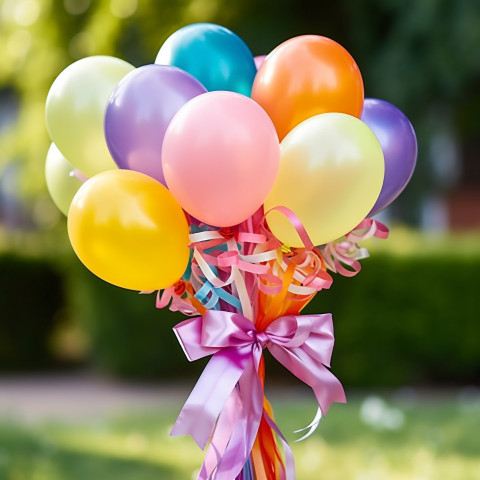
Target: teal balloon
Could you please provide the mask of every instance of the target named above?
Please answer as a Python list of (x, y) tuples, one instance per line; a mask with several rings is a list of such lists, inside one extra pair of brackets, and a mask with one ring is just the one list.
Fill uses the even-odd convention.
[(255, 64), (253, 55), (243, 40), (227, 28), (215, 24), (205, 23), (199, 23), (186, 26), (172, 34), (161, 47), (156, 59), (155, 64), (175, 66), (189, 73), (202, 83), (208, 91), (227, 90), (250, 96), (253, 82), (257, 70)]

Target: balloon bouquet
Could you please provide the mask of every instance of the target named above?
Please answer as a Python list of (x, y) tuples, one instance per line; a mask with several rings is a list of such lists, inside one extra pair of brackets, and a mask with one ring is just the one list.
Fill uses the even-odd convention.
[(295, 473), (291, 450), (274, 421), (272, 408), (265, 396), (264, 349), (314, 391), (319, 410), (303, 437), (311, 435), (332, 402), (345, 402), (343, 387), (328, 369), (334, 341), (331, 314), (299, 315), (316, 293), (332, 284), (331, 272), (353, 277), (360, 269), (359, 260), (369, 254), (358, 243), (369, 237), (387, 238), (388, 229), (370, 217), (392, 202), (408, 183), (415, 165), (417, 150), (414, 130), (403, 112), (385, 101), (364, 98), (362, 75), (351, 55), (334, 40), (314, 35), (299, 36), (282, 43), (267, 56), (254, 59), (244, 41), (226, 28), (212, 24), (194, 24), (176, 31), (162, 46), (154, 64), (137, 68), (119, 59), (106, 56), (87, 57), (70, 65), (54, 81), (46, 102), (46, 123), (53, 142), (46, 161), (47, 184), (53, 200), (68, 217), (68, 236), (78, 257), (95, 275), (117, 286), (147, 293), (157, 292), (156, 307), (180, 311), (190, 317), (173, 329), (189, 360), (212, 357), (180, 413), (171, 434), (190, 434), (201, 448), (208, 447), (198, 479), (294, 479)]

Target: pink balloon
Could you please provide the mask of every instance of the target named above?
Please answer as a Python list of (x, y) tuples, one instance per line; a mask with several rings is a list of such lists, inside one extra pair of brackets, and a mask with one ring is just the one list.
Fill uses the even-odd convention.
[(260, 68), (264, 61), (266, 57), (266, 55), (259, 55), (254, 57), (255, 67), (256, 65), (257, 70)]
[(251, 216), (262, 204), (273, 186), (278, 172), (280, 151), (278, 138), (274, 126), (266, 112), (253, 100), (240, 94), (224, 91), (215, 91), (203, 94), (187, 102), (173, 118), (165, 134), (162, 152), (163, 170), (168, 187), (182, 207), (190, 214), (206, 224), (223, 227), (236, 225)]

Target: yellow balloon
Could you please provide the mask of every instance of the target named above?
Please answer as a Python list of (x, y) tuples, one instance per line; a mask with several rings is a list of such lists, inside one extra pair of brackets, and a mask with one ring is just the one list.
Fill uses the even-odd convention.
[(142, 291), (163, 289), (173, 284), (183, 275), (189, 260), (189, 231), (187, 222), (183, 211), (170, 192), (160, 183), (148, 176), (135, 171), (125, 170), (111, 170), (99, 174), (86, 181), (78, 191), (73, 200), (68, 213), (68, 234), (74, 250), (86, 267), (103, 280), (123, 288)]
[(92, 176), (103, 171), (116, 168), (116, 164), (110, 154), (104, 136), (104, 116), (111, 95), (116, 86), (125, 75), (135, 69), (132, 65), (118, 58), (107, 56), (93, 56), (84, 58), (70, 65), (60, 73), (53, 83), (47, 96), (45, 113), (47, 127), (50, 137), (65, 157), (77, 168), (88, 176)]
[[(384, 175), (384, 160), (381, 147), (374, 133), (359, 119), (343, 113), (326, 113), (312, 117), (301, 123), (288, 134), (281, 143), (281, 156), (279, 173), (275, 184), (264, 204), (266, 212), (275, 206), (284, 206), (290, 209), (299, 217), (314, 244), (320, 245), (337, 239), (350, 231), (362, 221), (374, 205), (380, 193)], [(279, 211), (273, 211), (267, 214), (267, 223), (274, 235), (284, 244), (294, 247), (302, 247), (303, 243), (288, 219)]]

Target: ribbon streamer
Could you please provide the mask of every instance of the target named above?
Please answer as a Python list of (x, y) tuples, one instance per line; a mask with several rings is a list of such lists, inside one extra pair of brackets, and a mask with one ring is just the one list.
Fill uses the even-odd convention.
[[(333, 328), (330, 314), (300, 316), (300, 311), (318, 291), (330, 287), (333, 280), (327, 270), (351, 277), (360, 271), (360, 259), (368, 257), (368, 251), (356, 243), (371, 237), (386, 238), (389, 229), (375, 220), (365, 219), (342, 240), (315, 248), (302, 224), (294, 212), (284, 207), (276, 207), (290, 220), (306, 248), (291, 248), (280, 243), (267, 228), (262, 209), (237, 227), (216, 229), (192, 226), (195, 231), (190, 234), (191, 262), (181, 281), (157, 294), (157, 307), (162, 308), (170, 304), (170, 310), (178, 310), (189, 316), (200, 315), (180, 323), (174, 330), (186, 355), (191, 361), (207, 356), (212, 357), (182, 409), (172, 430), (172, 435), (190, 434), (201, 448), (208, 447), (198, 480), (248, 480), (268, 478), (283, 480), (295, 478), (293, 457), (290, 448), (275, 424), (270, 406), (264, 395), (264, 372), (263, 349), (267, 348), (277, 360), (313, 389), (318, 403), (317, 415), (308, 426), (295, 432), (306, 432), (297, 442), (312, 435), (332, 401), (345, 402), (342, 385), (328, 370), (333, 344)], [(280, 453), (277, 441), (283, 444), (285, 463)]]
[(345, 236), (346, 240), (338, 242), (332, 242), (328, 243), (322, 247), (322, 255), (330, 270), (347, 277), (355, 276), (360, 271), (361, 267), (359, 260), (369, 256), (367, 249), (358, 247), (358, 243), (373, 237), (375, 238), (386, 239), (389, 233), (389, 229), (383, 224), (375, 220), (367, 218), (362, 221), (359, 225)]
[(237, 313), (209, 310), (201, 317), (192, 318), (178, 324), (174, 329), (188, 359), (192, 361), (209, 355), (213, 355), (181, 411), (172, 431), (172, 435), (190, 435), (201, 448), (205, 447), (217, 421), (237, 383), (243, 407), (241, 418), (229, 433), (230, 440), (219, 462), (215, 467), (215, 480), (230, 480), (238, 475), (250, 455), (263, 413), (263, 388), (258, 372), (263, 349), (267, 348), (274, 357), (301, 380), (312, 388), (321, 411), (325, 415), (332, 402), (345, 402), (344, 391), (338, 379), (328, 370), (334, 341), (331, 314), (279, 317), (263, 331), (258, 331), (250, 320)]
[(356, 243), (367, 239), (373, 237), (381, 239), (387, 239), (389, 234), (389, 229), (385, 225), (378, 221), (369, 218), (365, 218), (357, 227), (355, 227), (352, 231), (346, 235), (347, 240)]

